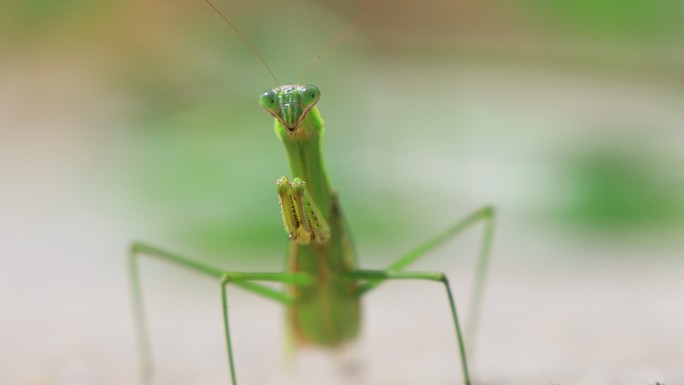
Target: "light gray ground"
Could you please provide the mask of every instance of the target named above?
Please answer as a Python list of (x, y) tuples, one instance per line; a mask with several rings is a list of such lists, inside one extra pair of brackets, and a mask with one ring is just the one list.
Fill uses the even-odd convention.
[[(684, 377), (684, 318), (682, 260), (673, 254), (656, 264), (635, 257), (654, 250), (593, 250), (584, 249), (577, 264), (553, 255), (553, 250), (530, 245), (531, 256), (508, 252), (509, 237), (498, 238), (478, 349), (472, 368), (478, 383), (497, 384), (644, 384), (654, 380), (681, 382)], [(14, 196), (11, 205), (3, 199), (3, 251), (14, 258), (4, 259), (0, 282), (2, 306), (0, 333), (0, 383), (16, 385), (82, 385), (134, 383), (136, 365), (123, 255), (128, 238), (124, 227), (107, 227), (81, 202), (28, 213), (26, 197)], [(360, 344), (332, 360), (312, 353), (304, 353), (297, 372), (305, 377), (294, 377), (283, 365), (282, 309), (247, 294), (233, 290), (233, 317), (238, 371), (245, 384), (455, 384), (459, 376), (454, 339), (442, 289), (435, 284), (390, 284), (370, 296), (364, 304), (365, 326)], [(217, 283), (148, 262), (144, 269), (160, 379), (163, 384), (220, 384), (227, 380)], [(62, 227), (40, 228), (26, 226), (54, 216), (66, 218)], [(441, 269), (453, 264), (441, 256), (421, 264)], [(352, 382), (340, 372), (345, 365), (359, 369)], [(458, 289), (467, 276), (451, 268), (453, 282)], [(39, 231), (40, 241), (32, 238)]]

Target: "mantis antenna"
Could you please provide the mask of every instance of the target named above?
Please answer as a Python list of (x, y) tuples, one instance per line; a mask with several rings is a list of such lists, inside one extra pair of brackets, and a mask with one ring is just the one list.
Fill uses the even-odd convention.
[[(363, 14), (353, 23), (338, 35), (318, 54), (316, 58), (307, 65), (297, 81), (298, 84), (312, 68), (316, 66), (327, 53), (338, 44), (353, 30), (381, 5), (386, 0), (379, 0), (377, 3)], [(225, 14), (224, 14), (209, 0), (204, 0), (207, 4), (217, 12), (241, 38), (256, 55), (265, 67), (276, 83), (277, 86), (281, 84), (262, 56), (249, 40)]]
[[(247, 38), (221, 11), (209, 0), (204, 0), (207, 4), (215, 10), (230, 26), (242, 39), (257, 56), (258, 58), (266, 68), (271, 76), (276, 83), (276, 87), (280, 85), (280, 83), (269, 66), (261, 55), (257, 50)], [(320, 60), (320, 54), (319, 57)]]
[(331, 41), (317, 56), (315, 59), (310, 62), (300, 76), (297, 83), (300, 83), (304, 77), (312, 68), (316, 66), (325, 55), (334, 47), (339, 43), (354, 29), (376, 9), (386, 0), (379, 0), (376, 4), (362, 15), (352, 24)]

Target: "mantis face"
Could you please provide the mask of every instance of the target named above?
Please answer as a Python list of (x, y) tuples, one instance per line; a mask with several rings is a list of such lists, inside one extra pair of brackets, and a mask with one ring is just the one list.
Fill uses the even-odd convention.
[(320, 92), (317, 87), (310, 85), (301, 85), (296, 84), (283, 86), (263, 92), (259, 99), (260, 105), (283, 125), (289, 135), (295, 135), (300, 124), (318, 101), (320, 96)]

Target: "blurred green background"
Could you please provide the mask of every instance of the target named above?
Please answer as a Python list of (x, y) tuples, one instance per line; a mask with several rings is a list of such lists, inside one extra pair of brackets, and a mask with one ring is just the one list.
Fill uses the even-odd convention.
[[(594, 1), (423, 1), (389, 0), (328, 54), (303, 80), (322, 89), (320, 108), (328, 125), (324, 144), (329, 168), (366, 267), (381, 265), (483, 204), (495, 203), (501, 215), (494, 260), (501, 272), (563, 270), (570, 264), (578, 271), (593, 271), (598, 258), (605, 270), (650, 267), (674, 274), (680, 270), (684, 240), (684, 4), (679, 1), (614, 0)], [(63, 314), (56, 325), (91, 324), (82, 341), (90, 341), (104, 332), (96, 314), (83, 315), (85, 286), (111, 294), (118, 311), (110, 323), (128, 323), (123, 255), (129, 239), (142, 239), (231, 267), (279, 269), (285, 244), (273, 182), (288, 173), (284, 151), (273, 132), (271, 119), (256, 103), (260, 92), (275, 85), (263, 66), (233, 31), (202, 1), (3, 0), (0, 6), (0, 151), (3, 264), (4, 336), (41, 366), (62, 349), (60, 337), (36, 356), (30, 335), (59, 335), (61, 329), (46, 329), (36, 315), (51, 311)], [(336, 36), (372, 5), (364, 1), (214, 1), (255, 45), (282, 83), (295, 82), (306, 65)], [(21, 370), (0, 372), (0, 383), (52, 383), (50, 371)], [(20, 367), (34, 367), (6, 346), (0, 356)], [(43, 295), (55, 278), (62, 289)], [(132, 373), (132, 356), (118, 363)], [(114, 333), (128, 339), (128, 329)], [(680, 300), (666, 309), (684, 307)]]

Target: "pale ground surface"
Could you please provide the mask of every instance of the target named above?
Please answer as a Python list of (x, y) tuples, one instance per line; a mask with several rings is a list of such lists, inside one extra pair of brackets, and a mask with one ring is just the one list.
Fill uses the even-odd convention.
[[(529, 244), (530, 255), (507, 253), (507, 245), (515, 246), (508, 236), (498, 240), (477, 357), (473, 369), (480, 384), (645, 384), (656, 379), (676, 383), (684, 382), (684, 287), (682, 259), (666, 250), (651, 255), (662, 262), (654, 264), (626, 257), (642, 255), (654, 250), (610, 250), (625, 257), (624, 263), (588, 263), (593, 257), (583, 252), (581, 263), (567, 263), (567, 259), (546, 257), (551, 251)], [(2, 311), (0, 330), (0, 383), (15, 385), (64, 385), (133, 384), (136, 366), (123, 255), (128, 238), (124, 228), (107, 228), (85, 204), (55, 206), (21, 216), (29, 197), (14, 196), (10, 206), (3, 199), (2, 216), (3, 250), (14, 258), (4, 261), (1, 275)], [(369, 297), (365, 304), (365, 328), (361, 344), (334, 361), (306, 353), (299, 377), (292, 377), (282, 364), (282, 311), (276, 306), (235, 290), (232, 315), (240, 377), (247, 384), (454, 384), (459, 375), (453, 336), (442, 290), (434, 284), (392, 284)], [(160, 363), (159, 384), (226, 384), (218, 291), (216, 283), (157, 265), (145, 269), (156, 352)], [(24, 228), (36, 216), (69, 215), (64, 227), (51, 229)], [(359, 378), (340, 376), (341, 361), (360, 368)], [(422, 264), (440, 269), (449, 264), (443, 257)], [(614, 261), (604, 250), (594, 250), (597, 260)], [(27, 230), (40, 231), (43, 238), (37, 243)], [(172, 286), (175, 280), (184, 280), (183, 290)], [(453, 282), (460, 282), (465, 276), (455, 272)]]

